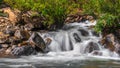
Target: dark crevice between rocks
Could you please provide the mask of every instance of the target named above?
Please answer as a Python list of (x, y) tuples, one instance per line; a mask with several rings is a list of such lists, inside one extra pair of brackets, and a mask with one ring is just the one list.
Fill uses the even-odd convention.
[(89, 32), (83, 29), (79, 29), (77, 30), (82, 33), (80, 34), (83, 36), (88, 36), (89, 34)]

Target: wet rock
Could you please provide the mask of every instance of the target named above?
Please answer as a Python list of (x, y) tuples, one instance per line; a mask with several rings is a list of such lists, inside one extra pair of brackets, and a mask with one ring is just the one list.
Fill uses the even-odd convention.
[(2, 49), (2, 45), (0, 43), (0, 49)]
[(88, 44), (88, 45), (85, 50), (85, 53), (90, 53), (95, 50), (99, 50), (99, 47), (97, 43), (91, 42), (89, 43)]
[(21, 30), (16, 30), (15, 34), (13, 35), (19, 39), (25, 40), (29, 40), (28, 39), (30, 36), (29, 32), (28, 32), (24, 30), (23, 31)]
[(52, 41), (52, 39), (50, 38), (46, 38), (45, 41), (46, 45), (49, 45)]
[(78, 29), (78, 31), (80, 31), (82, 36), (88, 36), (89, 34), (89, 32), (83, 29)]
[(114, 40), (115, 42), (115, 38), (113, 34), (110, 34), (108, 35), (101, 40), (101, 44), (106, 48), (107, 48), (111, 51), (115, 51), (115, 47), (116, 48), (114, 44), (115, 44)]
[(37, 53), (35, 49), (31, 46), (29, 45), (25, 45), (27, 46), (16, 47), (13, 49), (11, 53), (15, 56), (22, 56), (35, 55)]
[(119, 44), (120, 44), (120, 29), (116, 29), (114, 33), (114, 35), (116, 36), (115, 40), (116, 39)]
[(35, 33), (37, 32), (33, 33), (29, 39), (30, 44), (34, 47), (38, 47), (40, 49), (38, 50), (44, 52), (44, 50), (46, 47), (45, 43), (41, 36), (37, 33)]
[(111, 33), (104, 36), (104, 38), (102, 38), (101, 43), (103, 46), (111, 51), (114, 51), (120, 55), (120, 45), (119, 41), (120, 39), (118, 37), (120, 36), (115, 34), (118, 34), (118, 31), (117, 33), (115, 32), (116, 33)]
[(98, 33), (94, 31), (92, 31), (93, 36), (99, 37), (99, 33)]
[(81, 40), (77, 33), (74, 33), (73, 36), (76, 42), (81, 42)]
[(97, 55), (102, 56), (102, 52), (96, 50), (92, 52), (92, 55)]

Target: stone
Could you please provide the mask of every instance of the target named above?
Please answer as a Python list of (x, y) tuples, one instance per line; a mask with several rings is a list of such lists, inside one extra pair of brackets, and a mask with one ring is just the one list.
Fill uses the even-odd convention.
[(5, 54), (10, 54), (12, 50), (12, 48), (10, 46), (5, 52)]
[[(33, 22), (27, 25), (27, 29), (29, 26), (29, 30), (36, 31), (37, 30), (41, 30), (45, 28), (42, 22)], [(25, 27), (26, 27), (26, 26), (25, 25)]]
[(5, 30), (5, 33), (11, 35), (9, 36), (14, 36), (15, 31), (14, 27), (15, 29), (15, 27), (8, 25)]
[(116, 48), (114, 44), (115, 44), (114, 40), (115, 42), (115, 38), (113, 34), (107, 34), (109, 35), (105, 35), (107, 36), (105, 37), (101, 40), (101, 44), (106, 48), (107, 48), (111, 51), (115, 51), (115, 47)]
[(89, 16), (88, 14), (87, 19), (90, 21), (94, 20), (94, 17), (93, 16)]
[(93, 42), (89, 42), (87, 47), (85, 49), (85, 53), (90, 53), (95, 50), (99, 50), (99, 48), (98, 44)]
[(13, 26), (11, 22), (8, 18), (4, 17), (0, 17), (0, 31), (3, 32), (6, 30), (7, 26)]
[(9, 35), (5, 34), (2, 32), (0, 32), (0, 41), (1, 45), (3, 43), (9, 43), (8, 40)]
[(23, 40), (16, 37), (9, 37), (8, 40), (9, 38), (9, 43), (13, 45), (16, 45), (22, 42)]
[(44, 52), (44, 50), (46, 47), (44, 40), (42, 38), (38, 33), (34, 32), (29, 39), (30, 44), (34, 47), (38, 47), (40, 50), (40, 51)]
[(2, 49), (2, 45), (0, 43), (0, 49)]
[(99, 50), (94, 50), (92, 53), (92, 55), (97, 55), (102, 56), (102, 52), (98, 51)]
[(34, 29), (34, 25), (33, 25), (31, 23), (25, 24), (24, 28), (26, 28), (24, 29), (29, 31), (33, 29)]
[(52, 41), (52, 39), (48, 37), (48, 38), (45, 39), (46, 46), (47, 45), (49, 45)]
[(94, 31), (92, 31), (93, 36), (99, 37), (99, 33), (98, 33)]
[(17, 45), (13, 45), (11, 46), (12, 50), (17, 47)]
[(22, 30), (16, 30), (14, 36), (18, 38), (18, 39), (27, 40), (29, 39), (30, 35), (28, 31)]
[(17, 9), (13, 10), (11, 8), (7, 7), (5, 8), (3, 8), (3, 12), (6, 13), (8, 13), (9, 17), (8, 17), (10, 21), (11, 21), (13, 25), (15, 25), (19, 22), (17, 21), (20, 21), (21, 17), (20, 19), (21, 15), (20, 13), (22, 13), (18, 10)]
[(89, 32), (83, 29), (78, 29), (78, 31), (80, 31), (82, 36), (88, 36), (89, 34)]
[(77, 33), (74, 33), (73, 36), (76, 42), (81, 42), (81, 40)]
[(70, 23), (73, 18), (74, 17), (67, 17), (65, 21), (66, 23)]
[[(45, 28), (44, 25), (43, 20), (44, 22), (45, 18), (41, 16), (37, 16), (39, 15), (39, 13), (31, 11), (27, 11), (29, 12), (24, 13), (22, 16), (23, 21), (25, 24), (24, 28), (27, 30), (35, 30), (44, 29)], [(34, 16), (33, 17), (33, 15), (34, 15)]]
[(11, 54), (13, 54), (15, 56), (24, 56), (33, 55), (37, 54), (36, 50), (30, 45), (25, 45), (27, 46), (16, 47), (12, 50)]
[(11, 45), (6, 44), (1, 44), (2, 48), (7, 48)]
[(18, 44), (19, 48), (20, 46), (24, 46), (29, 45), (29, 42), (25, 41), (22, 42)]

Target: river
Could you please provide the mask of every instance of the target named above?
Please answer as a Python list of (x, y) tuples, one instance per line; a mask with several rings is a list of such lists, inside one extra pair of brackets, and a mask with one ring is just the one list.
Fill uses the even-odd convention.
[(37, 55), (23, 56), (22, 56), (18, 58), (0, 58), (0, 68), (120, 68), (120, 59), (118, 54), (114, 52), (109, 51), (109, 50), (104, 48), (99, 42), (101, 38), (101, 34), (98, 34), (94, 32), (94, 30), (89, 26), (93, 26), (97, 23), (96, 22), (92, 23), (87, 21), (86, 22), (76, 23), (68, 24), (64, 26), (61, 30), (46, 32), (48, 33), (40, 33), (38, 32), (44, 40), (46, 43), (47, 41), (45, 40), (49, 38), (52, 41), (47, 44), (46, 52), (49, 52), (45, 54), (39, 53)]

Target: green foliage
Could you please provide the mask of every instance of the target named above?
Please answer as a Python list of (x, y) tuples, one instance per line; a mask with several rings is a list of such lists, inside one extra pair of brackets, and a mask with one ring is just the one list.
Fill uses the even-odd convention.
[(120, 0), (4, 0), (4, 2), (11, 6), (11, 7), (16, 8), (23, 11), (24, 12), (30, 10), (39, 12), (41, 14), (38, 16), (42, 16), (46, 18), (46, 20), (44, 22), (45, 25), (57, 24), (57, 25), (61, 26), (63, 23), (65, 19), (68, 14), (73, 14), (77, 13), (77, 9), (81, 9), (85, 15), (86, 14), (95, 15), (98, 21), (96, 27), (95, 25), (95, 29), (99, 32), (101, 31), (106, 27), (111, 27), (115, 26), (115, 27), (119, 26), (120, 18)]
[(0, 0), (0, 5), (3, 1), (4, 0)]
[(11, 6), (11, 7), (16, 8), (24, 12), (29, 10), (36, 11), (40, 13), (40, 16), (44, 16), (46, 19), (44, 22), (45, 25), (58, 24), (56, 25), (62, 26), (66, 17), (70, 12), (71, 14), (71, 10), (72, 12), (74, 8), (78, 7), (78, 4), (75, 4), (74, 2), (66, 0), (4, 0), (4, 2), (5, 2)]
[(114, 27), (112, 26), (116, 27), (120, 25), (120, 24), (116, 23), (115, 20), (117, 16), (111, 15), (113, 14), (106, 14), (108, 13), (101, 15), (98, 20), (98, 22), (95, 28), (95, 29), (97, 32), (101, 32), (104, 28), (109, 27)]
[(119, 22), (120, 24), (120, 6), (119, 8), (120, 4), (120, 0), (93, 0), (85, 1), (87, 0), (83, 1), (85, 2), (83, 6), (82, 4), (82, 7), (84, 11), (84, 13), (91, 14), (92, 15), (96, 15), (98, 19), (97, 18), (98, 22), (97, 20), (97, 26), (96, 24), (95, 29), (97, 32), (101, 32), (104, 28), (109, 27), (119, 27), (120, 26)]

